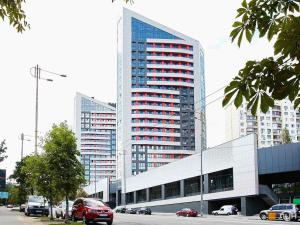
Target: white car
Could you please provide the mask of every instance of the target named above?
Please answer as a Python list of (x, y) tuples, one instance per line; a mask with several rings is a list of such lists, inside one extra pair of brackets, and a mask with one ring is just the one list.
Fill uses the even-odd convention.
[(212, 214), (215, 215), (233, 215), (237, 214), (238, 211), (236, 207), (232, 205), (225, 205), (223, 206), (218, 210), (213, 211)]
[(49, 214), (48, 202), (47, 201), (43, 196), (29, 195), (31, 196), (28, 196), (27, 202), (26, 202), (24, 211), (26, 216), (34, 215), (38, 214), (48, 216)]
[[(55, 216), (56, 214), (56, 218), (62, 217), (60, 218), (65, 218), (66, 214), (66, 201), (64, 201), (60, 203), (59, 204), (56, 209)], [(69, 202), (69, 207), (68, 214), (70, 218), (72, 212), (72, 208), (74, 201), (70, 201), (69, 199), (68, 204)]]

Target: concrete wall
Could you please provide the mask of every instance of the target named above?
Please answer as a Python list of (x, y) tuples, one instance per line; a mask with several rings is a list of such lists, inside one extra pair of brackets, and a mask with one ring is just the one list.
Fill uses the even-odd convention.
[(102, 179), (95, 183), (97, 184), (92, 184), (88, 186), (84, 187), (84, 189), (87, 193), (89, 195), (95, 194), (95, 188), (97, 193), (102, 192), (103, 192), (103, 200), (104, 202), (108, 202), (109, 200), (109, 193), (110, 195), (109, 186), (109, 179), (108, 178)]

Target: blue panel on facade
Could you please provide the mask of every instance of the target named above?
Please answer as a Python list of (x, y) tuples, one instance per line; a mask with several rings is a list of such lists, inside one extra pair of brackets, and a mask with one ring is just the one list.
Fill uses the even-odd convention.
[(258, 171), (260, 175), (266, 174), (279, 173), (289, 172), (296, 171), (300, 171), (300, 143), (291, 143), (293, 144), (288, 144), (275, 146), (271, 147), (258, 149)]
[(146, 23), (139, 20), (135, 18), (132, 18), (132, 40), (137, 41), (146, 41), (147, 38), (160, 39), (181, 39), (171, 34), (158, 28)]

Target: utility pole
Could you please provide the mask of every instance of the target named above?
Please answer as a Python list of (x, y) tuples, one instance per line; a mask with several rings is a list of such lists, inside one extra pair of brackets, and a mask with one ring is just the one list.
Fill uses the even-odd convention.
[(26, 138), (24, 137), (29, 135), (24, 135), (24, 133), (21, 133), (20, 137), (21, 143), (21, 161), (23, 158), (23, 154), (24, 156), (23, 152), (25, 151), (23, 151), (24, 141), (30, 141), (30, 139), (24, 139)]
[(36, 86), (36, 99), (35, 116), (35, 148), (34, 152), (36, 156), (38, 152), (37, 153), (38, 142), (37, 144), (38, 132), (38, 85), (40, 77), (40, 69), (38, 65), (36, 65), (35, 70)]
[[(41, 71), (54, 75), (62, 77), (67, 77), (66, 75), (53, 72), (41, 69), (38, 64), (34, 67), (30, 68), (30, 73), (36, 80), (36, 88), (35, 105), (35, 138), (34, 136), (35, 142), (35, 147), (34, 152), (36, 156), (38, 152), (37, 148), (38, 148), (38, 110), (38, 103), (39, 97), (38, 99), (39, 89), (39, 81), (40, 79), (45, 80), (50, 82), (54, 81), (52, 79), (42, 78), (41, 75)], [(32, 74), (32, 69), (34, 69), (34, 74)]]

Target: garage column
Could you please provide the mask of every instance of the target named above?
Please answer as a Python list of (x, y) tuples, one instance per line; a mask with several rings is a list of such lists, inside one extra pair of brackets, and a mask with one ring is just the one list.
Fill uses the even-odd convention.
[(161, 186), (161, 199), (164, 200), (165, 198), (165, 186), (163, 183)]
[(180, 180), (180, 197), (184, 197), (185, 196), (184, 189), (184, 180)]
[(149, 202), (150, 200), (150, 191), (148, 187), (146, 190), (146, 202)]
[(135, 205), (137, 202), (137, 192), (135, 190), (133, 193), (133, 201)]

